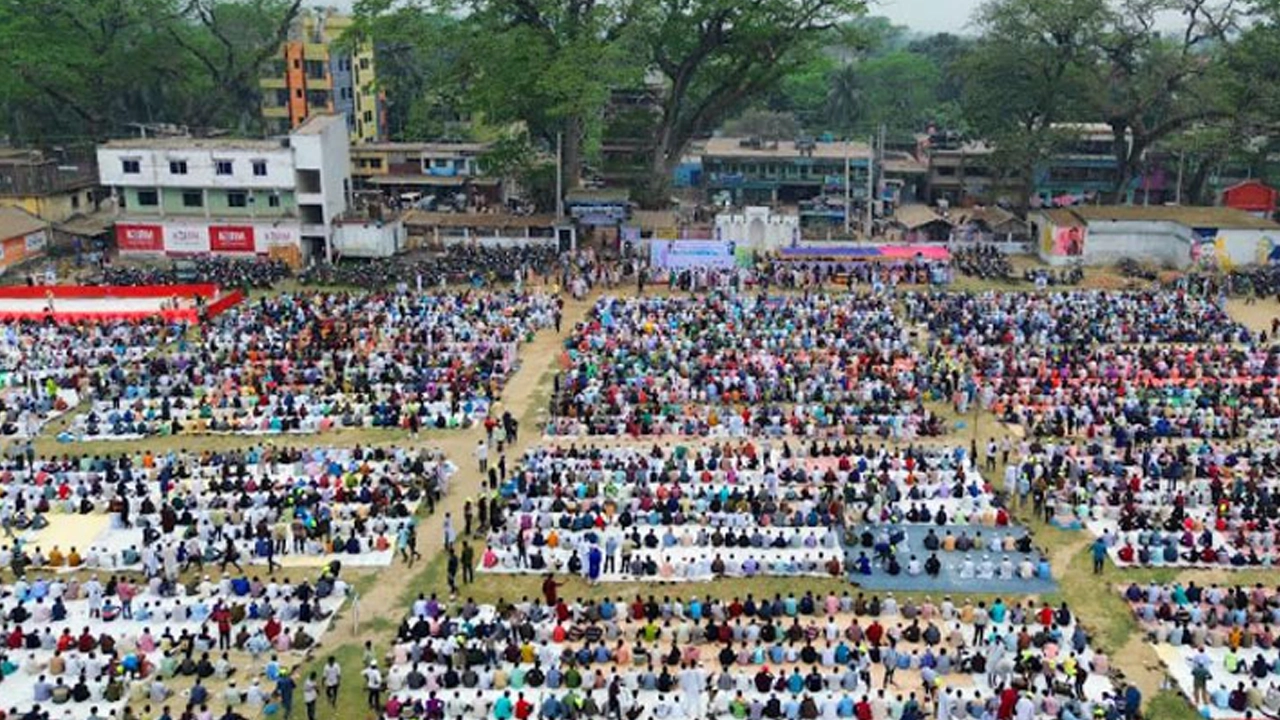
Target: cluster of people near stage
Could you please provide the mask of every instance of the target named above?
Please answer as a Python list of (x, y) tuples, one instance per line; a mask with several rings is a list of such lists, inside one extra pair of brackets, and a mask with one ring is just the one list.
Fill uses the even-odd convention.
[(485, 416), (517, 364), (518, 346), (558, 316), (559, 306), (553, 296), (507, 292), (430, 295), (309, 292), (254, 299), (225, 313), (203, 328), (202, 338), (141, 362), (115, 364), (92, 392), (93, 403), (64, 436), (104, 439), (189, 433), (282, 433), (315, 432), (333, 428), (461, 428)]
[(674, 596), (573, 600), (560, 597), (555, 577), (547, 575), (540, 598), (480, 605), (470, 600), (443, 602), (435, 596), (420, 595), (403, 621), (388, 657), (370, 659), (366, 673), (369, 707), (387, 719), (428, 717), (499, 718), (649, 717), (679, 719), (767, 717), (817, 719), (889, 717), (900, 718), (1008, 717), (1083, 720), (1123, 710), (1126, 703), (1140, 703), (1140, 692), (1116, 693), (1107, 657), (1090, 649), (1088, 636), (1065, 604), (1057, 607), (1027, 603), (897, 600), (891, 595), (793, 593), (728, 600)]
[(755, 263), (755, 283), (766, 291), (772, 287), (787, 290), (810, 288), (821, 289), (826, 286), (877, 291), (895, 288), (901, 285), (937, 285), (949, 283), (952, 274), (946, 262), (922, 259), (861, 262), (788, 260), (783, 258), (770, 258)]
[(1280, 543), (1280, 498), (1276, 478), (1280, 471), (1280, 449), (1200, 443), (1194, 444), (1159, 445), (1124, 451), (1099, 447), (1091, 466), (1072, 483), (1087, 487), (1087, 526), (1097, 535), (1117, 564), (1147, 566), (1176, 565), (1211, 566), (1234, 568), (1273, 566)]
[(401, 285), (421, 290), (451, 285), (529, 282), (535, 277), (544, 278), (553, 275), (560, 263), (560, 254), (556, 245), (551, 243), (505, 246), (474, 245), (462, 243), (446, 247), (443, 251), (417, 254), (380, 259), (359, 259), (345, 260), (334, 264), (320, 263), (307, 268), (298, 278), (304, 283), (312, 285), (345, 286), (369, 289), (392, 288)]
[[(335, 559), (352, 566), (389, 565), (397, 552), (408, 559), (416, 545), (416, 510), (422, 502), (432, 508), (446, 490), (453, 467), (434, 451), (393, 448), (296, 448), (268, 446), (221, 452), (183, 452), (45, 457), (19, 455), (5, 463), (0, 475), (5, 495), (0, 500), (0, 523), (14, 542), (0, 547), (0, 563), (20, 576), (28, 571), (129, 570), (172, 582), (185, 570), (266, 564), (269, 571), (282, 564), (310, 565)], [(88, 547), (65, 547), (43, 540), (39, 532), (57, 515), (110, 518)]]
[(114, 265), (105, 267), (101, 281), (104, 286), (132, 286), (198, 284), (213, 284), (227, 290), (248, 288), (255, 289), (268, 289), (293, 275), (290, 266), (281, 260), (262, 257), (249, 259), (212, 257), (197, 257), (164, 267), (125, 265)]
[(1253, 333), (1231, 319), (1222, 305), (1210, 299), (1172, 291), (1120, 291), (1074, 290), (1049, 293), (990, 292), (976, 293), (912, 292), (902, 296), (908, 322), (925, 324), (941, 343), (966, 346), (983, 345), (1008, 345), (1023, 348), (1033, 345), (1192, 343), (1247, 343), (1254, 340)]
[(1121, 591), (1150, 642), (1155, 643), (1170, 675), (1204, 717), (1217, 718), (1274, 717), (1280, 713), (1280, 647), (1272, 627), (1280, 622), (1280, 590), (1261, 586), (1199, 586), (1195, 583), (1165, 585), (1132, 583)]
[(328, 568), (315, 579), (295, 581), (241, 573), (183, 583), (156, 576), (141, 582), (123, 574), (103, 573), (65, 579), (56, 575), (30, 575), (6, 584), (0, 599), (0, 684), (4, 710), (16, 719), (48, 711), (54, 718), (118, 716), (125, 704), (200, 708), (218, 703), (244, 710), (264, 707), (281, 678), (319, 641), (349, 590), (335, 568)]
[(556, 385), (549, 432), (559, 435), (598, 434), (655, 435), (875, 435), (905, 439), (942, 434), (943, 423), (922, 406), (917, 354), (886, 300), (864, 296), (712, 294), (695, 298), (677, 297), (603, 298), (565, 344), (561, 373)]

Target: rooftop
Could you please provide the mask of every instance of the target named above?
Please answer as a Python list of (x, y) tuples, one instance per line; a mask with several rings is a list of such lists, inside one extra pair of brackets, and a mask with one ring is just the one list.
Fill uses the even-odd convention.
[(484, 152), (489, 149), (490, 145), (486, 143), (464, 142), (451, 143), (447, 142), (377, 142), (360, 144), (351, 146), (351, 154), (355, 155), (365, 152), (392, 153), (398, 152), (411, 153), (465, 153), (476, 154)]
[(346, 130), (346, 121), (343, 115), (334, 113), (312, 114), (302, 125), (292, 131), (292, 135), (317, 135), (323, 132), (327, 128), (335, 124), (341, 124), (344, 133)]
[(1083, 206), (1067, 210), (1086, 222), (1162, 222), (1174, 222), (1188, 227), (1203, 228), (1258, 229), (1280, 230), (1280, 224), (1265, 218), (1261, 218), (1243, 211), (1225, 207), (1158, 206)]
[(479, 228), (537, 228), (552, 227), (557, 224), (554, 215), (515, 215), (490, 213), (446, 213), (411, 210), (402, 218), (407, 226)]
[(262, 151), (286, 149), (278, 139), (256, 139), (223, 137), (215, 138), (175, 137), (166, 137), (162, 138), (136, 138), (108, 141), (101, 146), (105, 149), (172, 150), (249, 150)]
[(47, 228), (46, 222), (20, 209), (0, 206), (0, 239), (9, 239), (23, 236)]
[(811, 153), (798, 148), (796, 141), (760, 141), (759, 147), (746, 146), (742, 144), (750, 139), (741, 137), (712, 137), (706, 143), (705, 156), (741, 158), (798, 158), (802, 156), (825, 159), (866, 158), (870, 156), (870, 149), (867, 144), (858, 142), (813, 142)]

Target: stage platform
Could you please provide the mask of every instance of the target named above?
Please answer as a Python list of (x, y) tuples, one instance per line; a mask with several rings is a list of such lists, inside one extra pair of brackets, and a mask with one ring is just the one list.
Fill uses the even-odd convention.
[(160, 317), (169, 322), (194, 324), (215, 317), (244, 299), (241, 291), (223, 292), (215, 284), (190, 284), (186, 285), (118, 286), (28, 286), (0, 287), (0, 321), (47, 320), (63, 323), (140, 320)]

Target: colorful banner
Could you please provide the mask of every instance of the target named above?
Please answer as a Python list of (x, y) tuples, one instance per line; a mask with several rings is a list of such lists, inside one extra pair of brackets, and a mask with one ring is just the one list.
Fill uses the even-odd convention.
[(164, 230), (164, 248), (166, 253), (180, 255), (209, 253), (208, 235), (204, 227), (195, 225), (165, 225)]
[(1077, 257), (1083, 255), (1086, 232), (1084, 227), (1065, 227), (1057, 228), (1054, 234), (1054, 255)]
[(682, 269), (698, 267), (732, 268), (735, 264), (736, 243), (729, 241), (701, 240), (653, 240), (650, 245), (651, 264), (656, 267), (667, 269)]
[(119, 223), (115, 224), (115, 232), (117, 247), (121, 252), (161, 252), (164, 248), (164, 239), (162, 226), (156, 225), (124, 224)]
[(209, 230), (210, 242), (210, 248), (212, 252), (245, 253), (255, 253), (254, 230), (253, 226), (210, 226)]
[(276, 226), (274, 227), (262, 227), (258, 228), (259, 241), (258, 245), (265, 251), (275, 247), (300, 246), (301, 242), (300, 229), (296, 226)]
[(25, 248), (28, 255), (40, 252), (47, 246), (47, 235), (44, 229), (30, 234), (25, 237)]

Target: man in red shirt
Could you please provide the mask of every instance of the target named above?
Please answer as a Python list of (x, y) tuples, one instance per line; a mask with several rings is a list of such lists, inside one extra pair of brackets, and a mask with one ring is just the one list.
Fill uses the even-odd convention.
[(533, 705), (527, 701), (522, 693), (519, 693), (514, 712), (516, 720), (527, 720), (533, 714)]

